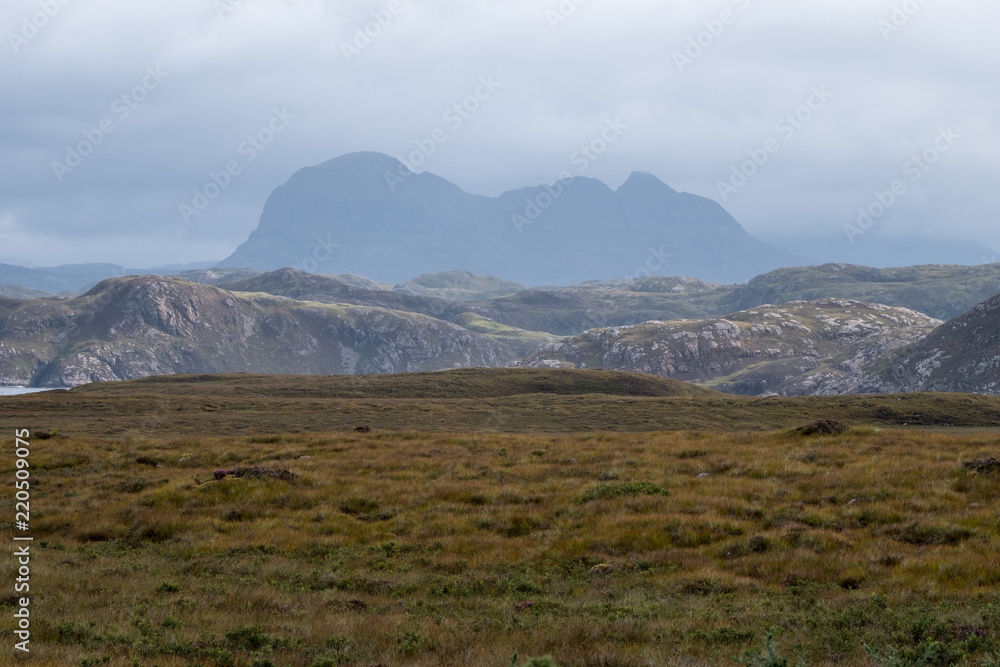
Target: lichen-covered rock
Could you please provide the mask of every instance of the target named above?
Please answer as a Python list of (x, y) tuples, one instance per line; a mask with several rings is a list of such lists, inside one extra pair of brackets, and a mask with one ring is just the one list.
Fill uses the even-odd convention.
[(937, 391), (1000, 394), (1000, 296), (996, 296), (978, 305), (967, 313), (947, 322), (930, 334), (911, 346), (901, 350), (880, 367), (859, 374), (852, 387), (858, 392), (875, 393), (894, 391)]
[(39, 386), (74, 386), (91, 382), (131, 379), (160, 374), (242, 372), (313, 374), (366, 374), (412, 372), (465, 367), (497, 367), (511, 364), (527, 346), (533, 351), (554, 337), (517, 337), (506, 329), (501, 337), (481, 334), (454, 323), (416, 313), (347, 304), (323, 304), (258, 293), (238, 293), (172, 278), (144, 276), (110, 279), (79, 298), (61, 300), (3, 301), (0, 305), (0, 383)]
[(546, 347), (543, 351), (520, 363), (529, 366), (563, 366), (627, 370), (704, 383), (720, 390), (743, 394), (807, 395), (842, 392), (852, 386), (858, 375), (901, 347), (922, 339), (941, 323), (937, 320), (907, 309), (841, 299), (826, 299), (810, 302), (798, 301), (779, 306), (766, 305), (714, 319), (664, 322), (653, 321), (635, 325), (595, 329)]

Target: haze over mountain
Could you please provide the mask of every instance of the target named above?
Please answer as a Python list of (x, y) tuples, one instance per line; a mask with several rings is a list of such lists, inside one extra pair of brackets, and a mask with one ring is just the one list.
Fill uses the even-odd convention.
[(450, 182), (430, 173), (413, 174), (401, 162), (380, 153), (353, 153), (296, 172), (287, 183), (275, 189), (265, 205), (258, 228), (221, 266), (274, 270), (287, 266), (328, 273), (359, 273), (377, 280), (398, 282), (423, 273), (462, 269), (528, 284), (570, 284), (587, 280), (660, 275), (684, 275), (720, 283), (739, 283), (767, 270), (809, 262), (787, 251), (752, 238), (717, 202), (695, 195), (679, 193), (650, 174), (635, 171), (617, 191), (594, 179), (579, 177), (544, 186), (523, 188), (492, 198), (469, 194)]
[[(75, 264), (36, 268), (7, 264), (0, 264), (0, 286), (12, 286), (50, 293), (80, 293), (88, 290), (99, 282), (108, 278), (142, 274), (172, 275), (187, 270), (193, 270), (214, 266), (214, 262), (200, 262), (192, 264), (163, 266), (150, 269), (131, 269), (115, 264), (99, 263)], [(4, 296), (16, 298), (23, 298), (29, 294), (20, 295), (13, 292)]]

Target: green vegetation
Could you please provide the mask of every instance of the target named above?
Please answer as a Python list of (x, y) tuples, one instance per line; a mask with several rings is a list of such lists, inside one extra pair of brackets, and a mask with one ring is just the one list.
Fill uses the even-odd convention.
[(152, 377), (128, 382), (94, 383), (73, 389), (73, 394), (130, 395), (150, 393), (160, 395), (180, 395), (245, 396), (254, 392), (266, 393), (270, 397), (292, 398), (443, 399), (494, 398), (533, 394), (545, 394), (563, 396), (583, 395), (650, 396), (717, 396), (715, 392), (686, 383), (653, 376), (625, 372), (495, 368), (477, 368), (423, 373), (388, 375), (369, 375), (285, 376), (242, 374), (204, 375), (179, 375)]
[[(184, 667), (514, 665), (752, 665), (757, 666), (996, 665), (1000, 652), (1000, 529), (995, 510), (1000, 494), (995, 429), (879, 429), (876, 413), (891, 406), (907, 418), (958, 415), (967, 424), (997, 413), (996, 399), (969, 396), (853, 397), (736, 401), (699, 388), (689, 396), (632, 396), (625, 393), (635, 375), (539, 372), (477, 380), (466, 371), (454, 377), (456, 393), (479, 392), (489, 398), (375, 398), (391, 388), (370, 377), (351, 389), (351, 378), (181, 377), (0, 400), (5, 420), (50, 436), (32, 439), (33, 664)], [(534, 421), (469, 422), (468, 404), (518, 405)], [(324, 428), (326, 414), (366, 405), (383, 421), (369, 432), (356, 432), (356, 413), (341, 419), (346, 428)], [(852, 413), (854, 428), (826, 435), (804, 435), (792, 427)], [(653, 407), (673, 419), (716, 420), (716, 429), (654, 431)], [(544, 381), (563, 394), (502, 395)], [(442, 397), (451, 381), (445, 373), (420, 376)], [(268, 406), (251, 402), (260, 391), (294, 392)], [(402, 396), (417, 387), (415, 376), (402, 376), (395, 390)], [(215, 475), (235, 468), (276, 472), (258, 475)], [(0, 576), (13, 580), (15, 562), (0, 562)], [(273, 420), (281, 405), (289, 414), (285, 431)], [(759, 433), (737, 428), (739, 418), (763, 428)], [(350, 392), (357, 398), (322, 398), (323, 392)], [(161, 422), (144, 409), (160, 401)], [(616, 394), (586, 394), (592, 383)], [(11, 476), (14, 462), (7, 457), (0, 472)]]
[(794, 428), (813, 421), (832, 419), (852, 425), (869, 425), (877, 427), (994, 428), (1000, 421), (1000, 397), (936, 393), (792, 398), (759, 398), (724, 395), (698, 386), (645, 375), (620, 372), (531, 369), (470, 369), (394, 376), (329, 376), (183, 375), (114, 383), (98, 383), (73, 389), (0, 399), (0, 417), (40, 432), (57, 430), (60, 434), (123, 437), (238, 434), (282, 440), (284, 434), (351, 430), (362, 425), (381, 431), (563, 433), (605, 431), (635, 432), (664, 430), (759, 431)]
[(812, 267), (783, 268), (751, 279), (747, 285), (737, 286), (723, 302), (732, 311), (756, 307), (762, 304), (784, 304), (791, 301), (830, 298), (844, 298), (909, 308), (943, 320), (954, 318), (972, 309), (975, 305), (996, 295), (1000, 288), (1000, 263), (973, 266), (933, 265), (881, 269), (847, 264), (828, 264)]
[(603, 484), (589, 490), (582, 495), (581, 502), (588, 502), (603, 499), (609, 499), (632, 496), (647, 495), (667, 495), (667, 491), (657, 485), (647, 482), (622, 482), (616, 483)]
[[(553, 436), (399, 433), (285, 435), (276, 443), (249, 437), (101, 439), (63, 436), (36, 443), (36, 557), (38, 664), (183, 665), (370, 665), (506, 664), (511, 655), (550, 655), (561, 664), (663, 665), (679, 658), (695, 665), (720, 664), (743, 654), (744, 664), (867, 665), (865, 645), (881, 647), (883, 664), (979, 664), (1000, 650), (1000, 570), (994, 557), (1000, 537), (993, 507), (1000, 496), (1000, 474), (968, 472), (960, 464), (994, 450), (991, 437), (855, 429), (841, 435), (805, 438), (792, 434), (600, 433)], [(299, 475), (291, 481), (249, 477), (212, 480), (214, 468), (239, 465), (286, 469)], [(120, 493), (122, 481), (146, 481), (138, 493)], [(136, 461), (141, 457), (172, 462), (155, 469)], [(609, 469), (620, 471), (618, 481), (600, 483)]]

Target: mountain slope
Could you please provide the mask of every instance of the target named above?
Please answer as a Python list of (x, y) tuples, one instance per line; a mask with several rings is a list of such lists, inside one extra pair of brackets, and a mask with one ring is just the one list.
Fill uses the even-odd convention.
[(11, 299), (34, 299), (56, 297), (54, 293), (16, 285), (0, 285), (0, 298)]
[[(550, 332), (557, 335), (571, 335), (596, 327), (638, 323), (651, 319), (667, 319), (703, 317), (719, 310), (718, 301), (731, 296), (730, 288), (685, 278), (649, 278), (632, 282), (594, 283), (562, 288), (529, 289), (481, 302), (451, 301), (436, 297), (414, 294), (398, 285), (392, 290), (347, 283), (340, 277), (307, 273), (293, 269), (282, 269), (258, 274), (250, 278), (217, 284), (220, 288), (243, 292), (262, 292), (302, 300), (372, 306), (419, 313), (465, 325), (471, 313), (504, 326), (533, 332)], [(451, 288), (427, 288), (436, 294)], [(428, 283), (435, 280), (423, 277)]]
[[(880, 269), (850, 265), (829, 265), (783, 269), (759, 276), (745, 285), (723, 286), (683, 277), (653, 277), (634, 280), (591, 281), (576, 286), (527, 289), (503, 296), (457, 304), (439, 297), (453, 288), (426, 288), (427, 294), (413, 294), (408, 282), (392, 288), (353, 276), (321, 276), (288, 269), (269, 273), (253, 272), (253, 279), (220, 283), (228, 289), (258, 291), (295, 298), (332, 303), (342, 302), (411, 311), (454, 321), (457, 315), (470, 311), (515, 328), (570, 336), (594, 328), (635, 324), (651, 320), (703, 319), (772, 304), (833, 298), (877, 303), (914, 310), (943, 321), (967, 312), (970, 308), (1000, 292), (1000, 264), (973, 266), (928, 266)], [(446, 283), (453, 273), (420, 278), (431, 284)], [(499, 281), (476, 277), (484, 283)], [(357, 284), (344, 284), (348, 278)]]
[(273, 270), (287, 266), (328, 273), (358, 273), (381, 281), (400, 282), (417, 275), (461, 268), (527, 284), (570, 284), (586, 280), (648, 275), (687, 275), (716, 282), (733, 283), (779, 267), (804, 263), (801, 257), (754, 239), (715, 201), (674, 191), (651, 175), (636, 172), (616, 191), (598, 181), (580, 177), (548, 187), (522, 188), (493, 198), (473, 195), (430, 173), (409, 174), (397, 160), (377, 153), (354, 153), (299, 171), (273, 192), (265, 204), (257, 230), (220, 266)]
[(467, 271), (447, 271), (433, 274), (425, 274), (411, 280), (395, 285), (393, 291), (425, 296), (433, 296), (453, 301), (478, 301), (517, 293), (526, 289), (524, 285), (487, 276), (477, 275)]
[(935, 265), (882, 269), (846, 264), (826, 264), (813, 267), (784, 268), (751, 279), (748, 284), (734, 288), (731, 297), (723, 300), (722, 306), (734, 310), (741, 310), (767, 304), (782, 304), (792, 301), (831, 298), (851, 299), (907, 308), (925, 313), (935, 318), (946, 320), (965, 313), (976, 305), (1000, 292), (1000, 263), (973, 266)]
[(931, 391), (1000, 394), (1000, 294), (976, 306), (969, 312), (945, 323), (923, 339), (888, 359), (884, 363), (845, 386), (845, 390), (868, 393), (882, 393), (894, 391)]
[(765, 307), (730, 314), (727, 318), (665, 322), (649, 322), (635, 326), (595, 329), (550, 345), (520, 364), (537, 367), (603, 368), (641, 372), (682, 380), (699, 382), (726, 392), (753, 395), (777, 393), (785, 396), (839, 393), (838, 383), (877, 362), (892, 351), (925, 337), (940, 322), (914, 311), (881, 305), (833, 299)]
[[(71, 386), (94, 381), (126, 379), (173, 373), (253, 372), (315, 374), (395, 373), (473, 366), (504, 366), (525, 353), (525, 340), (512, 340), (507, 332), (495, 335), (480, 334), (452, 323), (418, 314), (380, 308), (300, 301), (269, 295), (231, 292), (208, 286), (154, 276), (109, 279), (81, 297), (66, 300), (0, 301), (0, 384), (29, 384), (37, 386)], [(536, 348), (550, 337), (538, 336)]]

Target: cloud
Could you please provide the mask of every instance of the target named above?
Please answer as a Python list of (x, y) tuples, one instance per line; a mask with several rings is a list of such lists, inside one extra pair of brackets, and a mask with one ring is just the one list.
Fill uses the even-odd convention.
[[(1000, 7), (990, 2), (818, 0), (806, 6), (791, 0), (718, 0), (710, 3), (588, 0), (403, 0), (390, 12), (388, 0), (327, 3), (316, 0), (148, 0), (140, 4), (114, 0), (15, 0), (0, 7), (0, 87), (10, 93), (0, 111), (0, 211), (7, 211), (0, 261), (47, 265), (52, 260), (133, 262), (136, 243), (148, 248), (143, 261), (154, 264), (222, 258), (250, 234), (268, 194), (297, 170), (350, 151), (375, 150), (402, 157), (444, 121), (444, 114), (473, 92), (480, 77), (492, 76), (503, 85), (454, 130), (423, 167), (483, 195), (552, 180), (609, 119), (620, 117), (630, 128), (586, 173), (617, 186), (634, 170), (650, 171), (676, 188), (721, 200), (717, 183), (776, 132), (776, 123), (802, 105), (812, 87), (826, 85), (835, 95), (724, 205), (752, 232), (797, 236), (835, 232), (944, 127), (953, 126), (963, 137), (893, 210), (887, 224), (894, 232), (977, 240), (1000, 247), (1000, 230), (993, 224), (1000, 197), (994, 183), (1000, 167), (1000, 99), (992, 71), (1000, 50), (992, 33)], [(178, 209), (233, 159), (241, 161), (241, 172), (189, 225)], [(296, 117), (252, 162), (244, 162), (238, 147), (265, 127), (277, 107)], [(53, 167), (107, 118), (115, 127), (60, 183)], [(122, 118), (114, 106), (141, 85), (150, 66), (169, 73)], [(60, 9), (27, 39), (24, 24), (54, 2)], [(693, 42), (702, 50), (681, 72), (675, 58)], [(347, 58), (345, 43), (360, 51)]]

